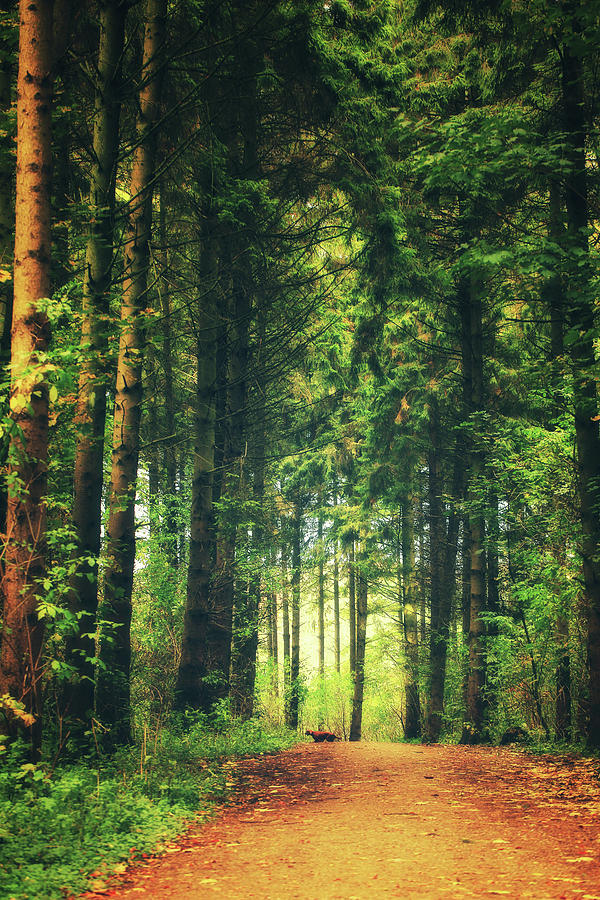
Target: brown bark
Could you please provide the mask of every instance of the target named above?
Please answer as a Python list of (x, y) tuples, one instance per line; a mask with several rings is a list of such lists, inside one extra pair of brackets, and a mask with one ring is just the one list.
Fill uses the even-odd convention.
[(430, 574), (430, 613), (431, 617), (430, 636), (430, 690), (427, 729), (429, 740), (437, 740), (441, 731), (443, 710), (443, 697), (447, 640), (447, 622), (445, 618), (446, 600), (442, 598), (443, 582), (443, 566), (445, 533), (442, 494), (443, 489), (440, 441), (440, 419), (437, 398), (433, 397), (430, 402), (429, 421), (429, 548)]
[(403, 626), (403, 639), (406, 677), (405, 688), (406, 713), (404, 727), (404, 734), (407, 739), (419, 738), (421, 732), (421, 714), (419, 693), (418, 624), (415, 600), (415, 559), (414, 536), (414, 511), (412, 499), (405, 495), (402, 499), (401, 510), (401, 535), (400, 602), (401, 606), (400, 613)]
[[(213, 608), (212, 577), (214, 568), (216, 539), (213, 506), (212, 484), (214, 463), (215, 429), (216, 337), (217, 324), (216, 298), (208, 292), (200, 302), (198, 313), (196, 398), (194, 440), (194, 466), (193, 470), (187, 591), (181, 654), (175, 693), (175, 706), (181, 710), (187, 707), (209, 713), (216, 700), (223, 695), (224, 685), (216, 681), (217, 661), (214, 657), (214, 647), (221, 640), (221, 624)], [(203, 242), (204, 251), (201, 269), (208, 284), (217, 284), (217, 264), (214, 243), (210, 238), (212, 220), (208, 214), (205, 218), (209, 224)]]
[(353, 673), (356, 669), (356, 582), (355, 559), (355, 543), (353, 538), (349, 548), (348, 571), (349, 597), (349, 664), (350, 672)]
[[(465, 743), (478, 743), (486, 737), (484, 730), (486, 662), (485, 627), (482, 615), (485, 610), (485, 554), (484, 550), (485, 532), (482, 504), (485, 493), (485, 463), (482, 450), (472, 442), (469, 448), (469, 501), (468, 524), (470, 535), (470, 579), (469, 658), (468, 664), (466, 721), (461, 741)], [(466, 400), (465, 406), (471, 416), (483, 410), (483, 360), (481, 288), (476, 274), (472, 273), (468, 282), (464, 286), (462, 307), (463, 315), (463, 363)]]
[[(256, 673), (256, 659), (258, 646), (259, 614), (262, 579), (262, 564), (251, 575), (245, 604), (238, 601), (236, 611), (236, 626), (234, 634), (231, 681), (232, 710), (243, 719), (250, 719), (254, 712), (254, 696)], [(256, 419), (253, 437), (252, 455), (254, 462), (252, 497), (256, 510), (262, 510), (264, 502), (265, 474), (266, 426), (264, 391), (257, 385), (258, 399), (256, 403)], [(260, 512), (257, 512), (252, 527), (252, 541), (257, 559), (263, 553), (264, 527)], [(264, 338), (264, 330), (261, 323), (260, 330)], [(257, 364), (261, 357), (257, 353)]]
[(42, 358), (48, 347), (50, 332), (47, 318), (39, 303), (50, 295), (50, 265), (51, 243), (50, 210), (52, 63), (52, 2), (48, 0), (20, 0), (19, 61), (17, 92), (17, 161), (14, 278), (11, 355), (11, 412), (14, 424), (9, 445), (9, 486), (3, 586), (5, 601), (0, 667), (0, 692), (23, 704), (28, 713), (35, 718), (32, 725), (7, 713), (5, 726), (10, 734), (21, 732), (31, 741), (33, 754), (39, 750), (41, 739), (41, 654), (43, 642), (43, 620), (37, 616), (39, 582), (45, 570), (46, 504), (49, 392)]
[(282, 629), (283, 651), (283, 678), (284, 696), (286, 699), (286, 719), (287, 717), (287, 705), (289, 701), (290, 677), (290, 628), (289, 605), (288, 577), (287, 570), (287, 548), (283, 546), (281, 555), (282, 577)]
[(351, 723), (349, 741), (360, 741), (362, 733), (362, 719), (365, 673), (365, 661), (366, 635), (368, 608), (368, 586), (363, 567), (365, 561), (364, 556), (364, 551), (361, 551), (356, 574), (356, 664), (354, 676), (354, 690)]
[(161, 278), (159, 284), (159, 298), (162, 320), (162, 351), (161, 355), (164, 377), (164, 397), (166, 440), (164, 452), (165, 494), (167, 509), (165, 520), (165, 529), (173, 565), (176, 569), (179, 564), (179, 525), (177, 513), (177, 470), (175, 402), (173, 368), (173, 346), (170, 287), (169, 278), (168, 237), (166, 217), (166, 209), (165, 184), (164, 179), (161, 183), (159, 211), (161, 255)]
[(292, 609), (290, 661), (290, 680), (287, 724), (290, 729), (297, 729), (299, 720), (300, 676), (300, 589), (301, 565), (302, 513), (300, 501), (297, 497), (294, 504), (294, 515), (292, 541), (291, 605)]
[(334, 618), (334, 655), (336, 672), (340, 674), (341, 668), (341, 652), (340, 629), (340, 607), (339, 584), (339, 565), (338, 542), (334, 539), (333, 556), (333, 596)]
[(156, 150), (155, 124), (159, 116), (163, 65), (162, 52), (165, 36), (166, 0), (146, 0), (142, 75), (137, 126), (137, 143), (133, 160), (130, 187), (130, 206), (125, 235), (123, 294), (121, 309), (121, 330), (116, 384), (111, 477), (107, 537), (107, 561), (105, 574), (103, 619), (112, 623), (110, 638), (106, 632), (101, 644), (101, 657), (105, 667), (98, 678), (97, 709), (101, 720), (111, 728), (111, 739), (115, 744), (130, 740), (130, 645), (131, 599), (135, 553), (135, 508), (142, 396), (142, 371), (145, 339), (143, 317), (147, 299), (147, 282)]
[(323, 519), (322, 513), (319, 510), (317, 528), (318, 552), (318, 624), (319, 656), (318, 669), (320, 677), (324, 679), (325, 669), (325, 599), (324, 584), (325, 584), (324, 571)]
[[(588, 628), (587, 652), (590, 681), (590, 722), (588, 740), (591, 747), (600, 748), (600, 440), (596, 378), (594, 292), (591, 280), (588, 233), (589, 219), (586, 161), (586, 143), (587, 129), (584, 88), (584, 75), (581, 61), (566, 43), (562, 49), (562, 82), (564, 122), (567, 144), (567, 156), (570, 166), (565, 187), (568, 231), (566, 245), (571, 254), (570, 269), (567, 274), (567, 293), (569, 325), (574, 338), (569, 346), (573, 372), (573, 391), (577, 455), (577, 480), (582, 532), (581, 550)], [(573, 15), (572, 23), (575, 33), (581, 28), (577, 15)]]
[(106, 359), (112, 265), (113, 261), (115, 187), (119, 137), (121, 62), (123, 53), (126, 6), (119, 0), (109, 0), (100, 9), (98, 56), (90, 188), (90, 208), (91, 222), (86, 251), (82, 306), (83, 320), (81, 340), (83, 355), (80, 373), (76, 419), (78, 431), (74, 468), (73, 524), (77, 543), (78, 568), (71, 581), (70, 608), (79, 619), (77, 633), (67, 640), (66, 656), (77, 671), (77, 679), (66, 686), (64, 698), (67, 712), (71, 719), (87, 722), (94, 706), (94, 670), (96, 617), (98, 601), (98, 556), (100, 552), (104, 438), (106, 411)]

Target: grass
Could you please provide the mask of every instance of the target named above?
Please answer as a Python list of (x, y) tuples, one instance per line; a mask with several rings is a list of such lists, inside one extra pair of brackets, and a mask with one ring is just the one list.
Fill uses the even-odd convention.
[(100, 889), (107, 874), (123, 871), (130, 861), (161, 849), (162, 844), (183, 831), (190, 822), (207, 817), (227, 796), (231, 786), (229, 761), (242, 756), (273, 752), (295, 744), (297, 736), (285, 730), (265, 730), (257, 720), (214, 730), (201, 723), (183, 723), (143, 741), (141, 746), (122, 750), (110, 758), (91, 757), (75, 764), (65, 764), (50, 772), (44, 764), (34, 766), (6, 756), (0, 770), (0, 897), (7, 900), (58, 900), (91, 888)]

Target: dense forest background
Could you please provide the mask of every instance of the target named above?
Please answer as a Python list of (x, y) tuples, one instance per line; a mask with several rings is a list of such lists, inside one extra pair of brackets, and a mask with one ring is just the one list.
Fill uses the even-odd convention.
[(3, 620), (0, 685), (5, 751), (24, 741), (33, 763), (154, 740), (172, 723), (256, 720), (293, 729), (326, 728), (350, 739), (456, 739), (468, 744), (496, 740), (509, 729), (600, 747), (600, 445), (598, 427), (598, 135), (600, 4), (594, 0), (459, 0), (443, 3), (394, 0), (228, 0), (88, 0), (3, 4), (0, 19), (0, 270), (2, 385)]

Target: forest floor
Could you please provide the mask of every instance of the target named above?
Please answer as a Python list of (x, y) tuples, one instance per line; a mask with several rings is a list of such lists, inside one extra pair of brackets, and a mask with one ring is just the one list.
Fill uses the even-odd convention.
[(237, 762), (234, 776), (236, 786), (228, 806), (209, 822), (191, 830), (161, 856), (132, 867), (102, 895), (125, 900), (195, 900), (263, 898), (270, 900), (346, 900), (387, 897), (418, 898), (460, 898), (504, 896), (514, 898), (600, 900), (600, 786), (598, 761), (561, 756), (531, 756), (509, 749), (369, 743), (302, 744), (276, 755)]

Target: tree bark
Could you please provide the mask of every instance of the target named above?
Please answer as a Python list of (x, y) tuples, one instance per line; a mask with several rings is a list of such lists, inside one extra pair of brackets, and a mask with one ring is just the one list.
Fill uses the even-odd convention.
[(419, 693), (419, 659), (417, 610), (415, 603), (415, 558), (414, 535), (414, 510), (411, 498), (404, 494), (401, 503), (401, 548), (402, 552), (400, 610), (403, 627), (403, 638), (405, 661), (405, 691), (406, 713), (404, 727), (405, 739), (415, 739), (421, 736), (421, 713)]
[[(469, 504), (468, 521), (470, 536), (470, 581), (469, 660), (468, 664), (466, 720), (461, 743), (478, 743), (484, 739), (486, 658), (484, 614), (485, 608), (485, 532), (482, 506), (485, 493), (485, 464), (483, 450), (472, 443), (469, 449)], [(465, 380), (466, 406), (471, 416), (483, 411), (483, 369), (482, 306), (479, 279), (476, 273), (472, 273), (463, 293), (463, 364)]]
[[(590, 722), (588, 740), (591, 747), (600, 748), (600, 441), (596, 376), (594, 293), (589, 262), (589, 220), (586, 151), (587, 124), (586, 119), (583, 65), (568, 45), (564, 44), (562, 50), (562, 82), (564, 121), (567, 145), (567, 157), (570, 165), (566, 185), (567, 232), (566, 243), (570, 256), (566, 295), (570, 330), (574, 336), (569, 346), (573, 375), (573, 388), (577, 457), (577, 481), (582, 531), (581, 549), (588, 628), (587, 651), (590, 680)], [(571, 21), (576, 34), (582, 28), (575, 13)]]
[[(175, 706), (179, 709), (190, 708), (209, 713), (217, 699), (223, 695), (223, 684), (216, 681), (220, 656), (214, 659), (214, 649), (221, 642), (221, 622), (213, 607), (212, 576), (214, 570), (216, 538), (213, 507), (212, 481), (214, 464), (217, 314), (217, 298), (208, 290), (199, 302), (197, 336), (197, 366), (194, 441), (194, 466), (193, 470), (187, 591), (181, 655), (178, 671), (175, 695)], [(217, 281), (216, 249), (211, 238), (214, 222), (208, 209), (203, 217), (208, 224), (203, 238), (202, 273), (208, 285), (215, 285)]]
[(289, 705), (290, 687), (290, 673), (291, 669), (290, 662), (291, 657), (290, 650), (290, 629), (289, 606), (288, 578), (287, 571), (287, 548), (283, 545), (281, 553), (282, 585), (282, 628), (283, 650), (283, 685), (286, 708), (285, 713), (287, 722)]
[(351, 723), (349, 741), (360, 741), (362, 732), (362, 719), (365, 673), (365, 661), (366, 635), (368, 608), (368, 585), (363, 568), (364, 562), (364, 551), (361, 550), (358, 568), (356, 575), (357, 586), (356, 595), (356, 665), (354, 677), (354, 690)]
[[(236, 626), (234, 633), (231, 694), (233, 713), (244, 719), (250, 719), (254, 712), (254, 695), (256, 675), (256, 661), (258, 645), (259, 615), (263, 567), (262, 563), (255, 563), (258, 567), (251, 575), (245, 604), (238, 601), (236, 612)], [(262, 520), (262, 511), (264, 503), (266, 432), (265, 397), (261, 387), (257, 386), (259, 396), (256, 402), (256, 418), (253, 439), (254, 446), (252, 454), (254, 465), (252, 498), (254, 502), (255, 516), (252, 526), (252, 540), (256, 559), (261, 558), (264, 551), (264, 524)], [(264, 339), (264, 328), (260, 322), (259, 331)], [(257, 363), (260, 358), (260, 347), (257, 356)]]
[(165, 180), (161, 184), (159, 210), (160, 236), (161, 278), (159, 284), (159, 299), (161, 310), (162, 332), (162, 349), (161, 356), (164, 378), (165, 427), (167, 436), (164, 452), (166, 514), (165, 519), (166, 542), (169, 549), (174, 569), (179, 567), (179, 520), (177, 506), (177, 492), (176, 411), (173, 370), (173, 344), (170, 285), (169, 280), (168, 235), (166, 213)]
[(142, 74), (137, 125), (137, 143), (133, 159), (130, 187), (130, 206), (125, 235), (123, 295), (121, 309), (121, 332), (116, 384), (106, 566), (105, 570), (103, 619), (111, 624), (111, 635), (105, 632), (100, 645), (101, 658), (104, 666), (98, 676), (97, 711), (102, 722), (110, 727), (110, 742), (117, 744), (130, 741), (130, 644), (131, 600), (135, 551), (135, 509), (142, 397), (142, 376), (145, 338), (143, 316), (147, 300), (147, 283), (156, 151), (155, 125), (160, 113), (160, 97), (164, 64), (162, 53), (165, 37), (166, 0), (146, 0)]
[(297, 730), (299, 719), (300, 685), (300, 590), (301, 568), (302, 516), (302, 509), (300, 500), (297, 496), (294, 503), (294, 517), (293, 526), (292, 549), (291, 597), (292, 603), (291, 642), (290, 665), (290, 680), (288, 714), (288, 727)]
[(340, 631), (340, 607), (339, 584), (339, 565), (338, 542), (334, 539), (333, 556), (333, 595), (334, 617), (334, 655), (336, 672), (339, 674), (341, 670), (341, 654)]
[(43, 358), (49, 345), (50, 327), (41, 301), (50, 296), (51, 222), (50, 188), (51, 158), (52, 47), (53, 7), (51, 0), (20, 0), (19, 63), (17, 89), (17, 162), (14, 258), (14, 300), (12, 321), (10, 406), (13, 425), (10, 435), (4, 581), (3, 585), (5, 602), (0, 660), (0, 692), (23, 704), (30, 719), (16, 717), (6, 709), (3, 726), (10, 735), (21, 733), (31, 744), (33, 757), (39, 752), (41, 741), (41, 657), (44, 630), (43, 619), (37, 615), (39, 583), (45, 573), (46, 507), (49, 390)]
[(428, 740), (438, 740), (441, 731), (443, 711), (445, 669), (447, 642), (447, 621), (445, 621), (445, 604), (442, 597), (444, 546), (445, 538), (444, 515), (442, 499), (443, 485), (441, 467), (440, 432), (439, 410), (437, 398), (433, 397), (430, 402), (429, 419), (429, 547), (430, 573), (430, 612), (431, 616), (430, 637), (430, 675), (429, 706), (427, 722)]
[(126, 7), (120, 0), (109, 0), (100, 8), (99, 37), (90, 192), (91, 227), (87, 242), (82, 305), (83, 319), (81, 342), (83, 360), (80, 372), (76, 420), (78, 431), (74, 468), (73, 524), (77, 543), (77, 569), (71, 580), (70, 607), (79, 620), (77, 633), (67, 639), (66, 658), (77, 671), (77, 678), (67, 685), (64, 696), (68, 718), (86, 727), (94, 707), (95, 655), (95, 637), (98, 600), (98, 557), (100, 552), (104, 438), (106, 411), (106, 359), (112, 265), (113, 261), (115, 188), (118, 155), (121, 96), (121, 63), (123, 54)]
[(324, 584), (325, 584), (324, 571), (323, 519), (322, 514), (319, 510), (317, 528), (318, 554), (318, 627), (319, 649), (319, 658), (318, 669), (320, 678), (323, 679), (325, 674), (325, 599)]
[(356, 669), (356, 583), (355, 560), (355, 543), (353, 538), (349, 548), (348, 573), (349, 595), (349, 667), (352, 674)]

